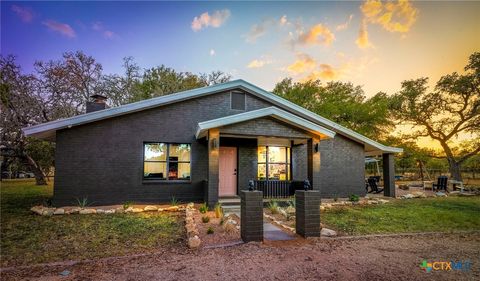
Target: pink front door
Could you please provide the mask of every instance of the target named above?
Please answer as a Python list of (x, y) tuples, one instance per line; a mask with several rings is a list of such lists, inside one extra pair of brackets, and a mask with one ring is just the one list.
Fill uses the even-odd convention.
[(220, 147), (219, 150), (219, 197), (230, 196), (237, 196), (237, 147)]

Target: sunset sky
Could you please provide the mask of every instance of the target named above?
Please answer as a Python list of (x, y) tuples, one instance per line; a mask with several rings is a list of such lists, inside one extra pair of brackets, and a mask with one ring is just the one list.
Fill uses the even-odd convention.
[(31, 71), (34, 60), (57, 59), (65, 51), (81, 50), (95, 57), (103, 66), (106, 73), (120, 72), (122, 57), (133, 56), (141, 67), (146, 68), (164, 64), (179, 70), (197, 73), (221, 70), (270, 90), (283, 78), (289, 76), (297, 80), (319, 78), (324, 81), (335, 80), (349, 81), (363, 86), (368, 97), (379, 91), (392, 93), (398, 90), (402, 80), (426, 76), (435, 81), (443, 74), (461, 70), (472, 52), (480, 49), (480, 2), (410, 2), (406, 1), (383, 3), (374, 1), (366, 2), (210, 2), (206, 3), (184, 2), (1, 2), (1, 54), (15, 54), (26, 72)]

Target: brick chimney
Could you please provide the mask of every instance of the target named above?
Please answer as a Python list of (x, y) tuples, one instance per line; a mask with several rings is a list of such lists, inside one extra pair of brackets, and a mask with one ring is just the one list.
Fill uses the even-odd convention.
[(97, 94), (90, 96), (92, 99), (91, 101), (87, 101), (86, 106), (86, 113), (88, 113), (101, 110), (108, 108), (108, 106), (106, 103), (107, 97), (100, 95)]

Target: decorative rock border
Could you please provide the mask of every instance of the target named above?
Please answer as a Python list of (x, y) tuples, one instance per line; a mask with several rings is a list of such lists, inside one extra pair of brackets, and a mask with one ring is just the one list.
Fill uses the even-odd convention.
[(384, 204), (389, 202), (389, 200), (374, 197), (372, 198), (366, 198), (357, 202), (347, 201), (336, 202), (330, 203), (321, 203), (320, 208), (320, 210), (324, 210), (329, 209), (335, 207), (344, 206), (367, 205)]
[(195, 208), (193, 203), (190, 203), (186, 205), (185, 212), (185, 227), (187, 235), (188, 247), (193, 249), (197, 248), (201, 245), (201, 241), (198, 235), (199, 235), (195, 222), (194, 217)]
[(128, 207), (127, 209), (121, 208), (104, 209), (98, 208), (82, 208), (78, 207), (68, 208), (64, 207), (56, 208), (41, 206), (33, 206), (30, 210), (36, 214), (44, 216), (60, 215), (79, 214), (85, 215), (88, 214), (104, 214), (127, 213), (154, 212), (176, 212), (181, 211), (187, 208), (183, 206), (173, 206), (165, 208), (159, 208), (155, 206), (148, 205), (143, 208)]

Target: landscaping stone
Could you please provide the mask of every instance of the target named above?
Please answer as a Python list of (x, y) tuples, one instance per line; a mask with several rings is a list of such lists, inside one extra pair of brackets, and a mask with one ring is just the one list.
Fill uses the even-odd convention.
[(323, 236), (329, 237), (336, 236), (337, 236), (337, 235), (336, 231), (326, 228), (322, 228), (320, 232), (320, 235)]
[(115, 209), (111, 209), (109, 210), (105, 210), (105, 214), (113, 214), (117, 211)]
[(447, 197), (447, 194), (442, 192), (436, 192), (435, 195), (437, 197)]
[(105, 210), (101, 209), (96, 209), (96, 213), (99, 214), (105, 214)]
[(173, 206), (166, 208), (163, 210), (168, 211), (173, 211), (171, 212), (179, 211), (179, 206)]
[(415, 198), (426, 198), (426, 194), (425, 193), (420, 191), (415, 191), (417, 192), (412, 192), (412, 194), (414, 197)]
[(412, 194), (404, 194), (406, 195), (402, 195), (401, 198), (402, 199), (410, 199), (414, 198), (414, 195)]
[(197, 235), (194, 236), (188, 239), (188, 244), (189, 248), (193, 248), (191, 249), (198, 248), (200, 246), (201, 242), (201, 241)]
[(96, 210), (94, 209), (83, 209), (79, 211), (79, 214), (95, 214), (96, 212)]
[(79, 208), (73, 208), (68, 212), (71, 214), (78, 214), (79, 213), (81, 209)]
[(61, 208), (57, 208), (59, 209), (54, 209), (56, 210), (52, 213), (55, 215), (63, 215), (65, 214), (65, 210)]
[(45, 216), (52, 216), (54, 213), (54, 209), (48, 208), (44, 208), (42, 212), (42, 215)]
[(129, 207), (123, 211), (126, 213), (134, 212), (133, 211), (134, 208), (133, 207)]
[(141, 208), (133, 208), (132, 211), (134, 213), (139, 213), (145, 211)]
[(378, 199), (377, 202), (379, 204), (384, 204), (389, 202), (389, 200), (382, 199)]
[(157, 207), (153, 206), (149, 206), (151, 205), (147, 206), (144, 208), (144, 211), (157, 211), (158, 209)]
[(35, 213), (39, 215), (42, 215), (43, 211), (43, 207), (41, 206), (35, 206), (30, 209), (30, 210)]

